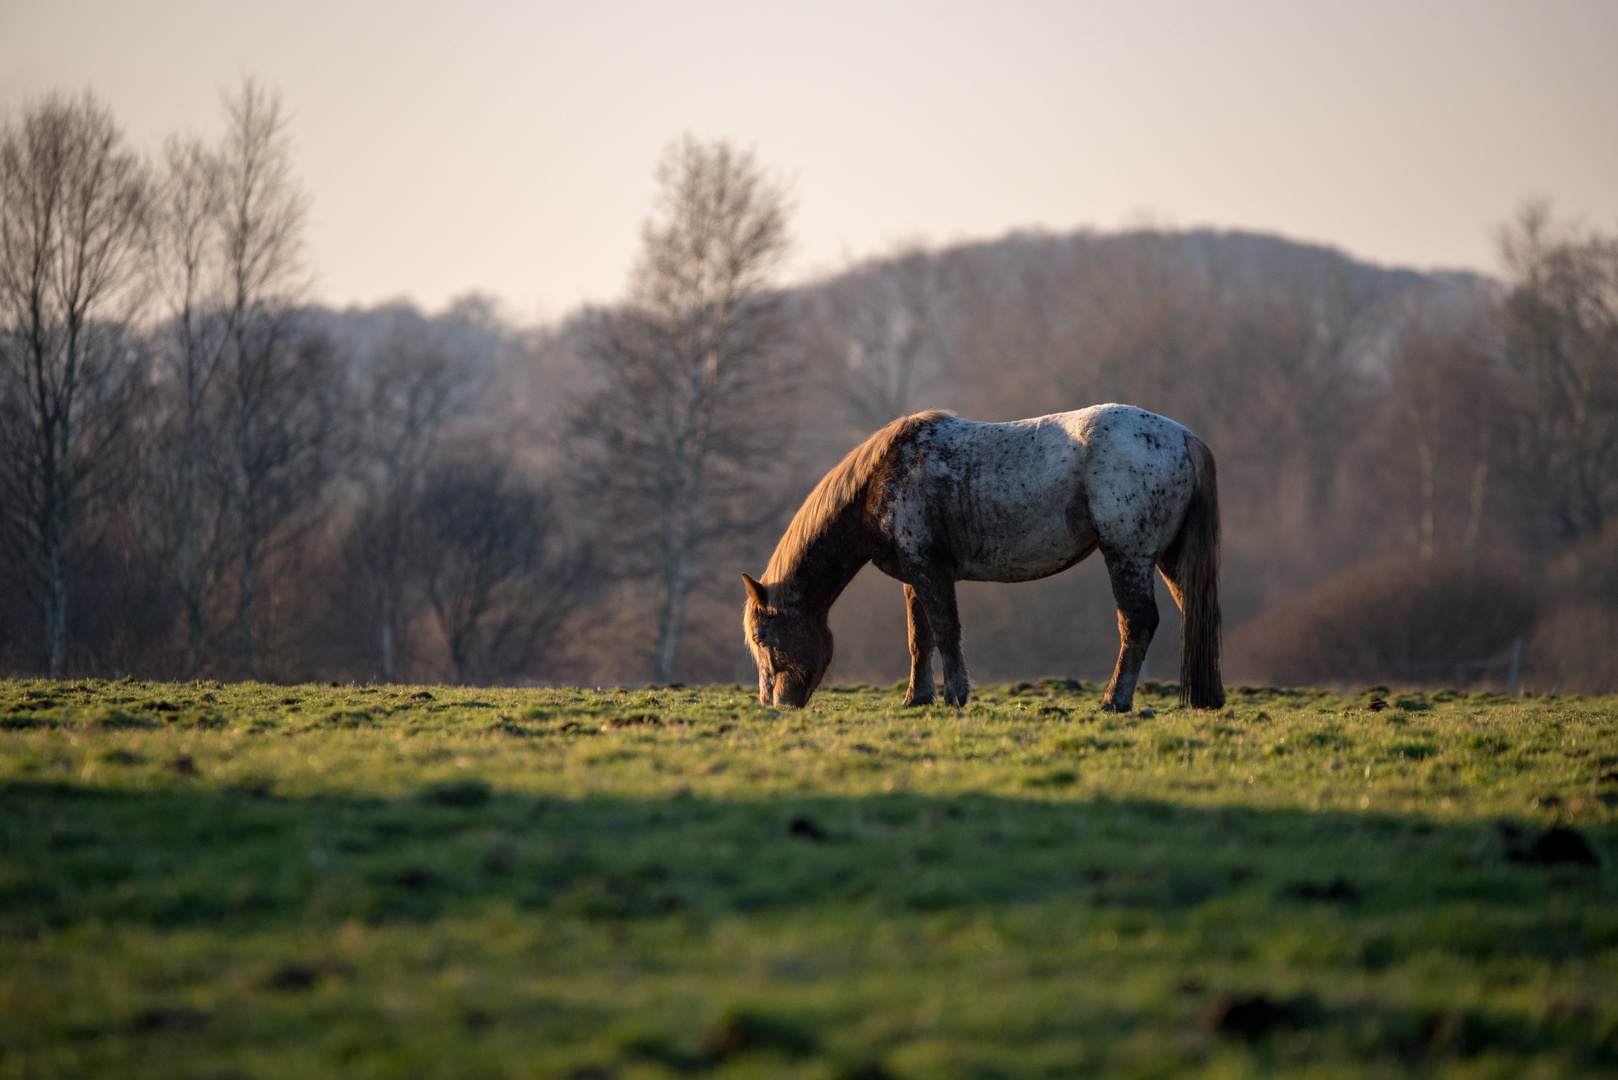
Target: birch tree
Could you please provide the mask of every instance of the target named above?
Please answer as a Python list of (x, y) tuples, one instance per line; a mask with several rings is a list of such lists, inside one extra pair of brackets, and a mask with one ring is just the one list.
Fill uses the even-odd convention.
[(0, 132), (0, 384), (0, 407), (6, 444), (0, 455), (6, 530), (14, 556), (27, 567), (43, 617), (45, 660), (51, 677), (62, 675), (67, 653), (69, 579), (67, 560), (71, 523), (88, 475), (118, 423), (114, 398), (126, 376), (123, 326), (139, 301), (148, 183), (142, 161), (126, 148), (110, 113), (88, 94), (80, 98), (48, 97)]
[(276, 525), (318, 490), (319, 447), (330, 430), (331, 402), (323, 396), (333, 378), (330, 350), (318, 342), (299, 342), (296, 303), (305, 285), (300, 234), (306, 217), (306, 199), (292, 174), (286, 116), (278, 97), (248, 79), (237, 95), (225, 101), (228, 126), (220, 157), (222, 197), (220, 228), (224, 267), (227, 332), (225, 355), (239, 535), (236, 672), (241, 678), (251, 674), (254, 646), (255, 591), (265, 545)]
[(1502, 249), (1514, 279), (1505, 310), (1508, 358), (1522, 381), (1523, 453), (1550, 517), (1554, 540), (1565, 545), (1600, 533), (1618, 511), (1618, 237), (1581, 233), (1553, 222), (1548, 206), (1535, 204), (1526, 207), (1501, 237)]
[(196, 672), (204, 633), (204, 604), (223, 557), (224, 517), (229, 507), (228, 487), (204, 482), (217, 476), (217, 462), (209, 459), (217, 444), (217, 378), (231, 340), (225, 278), (223, 164), (219, 154), (199, 139), (172, 137), (165, 143), (164, 170), (154, 204), (153, 233), (156, 274), (167, 315), (162, 342), (166, 373), (173, 383), (178, 459), (177, 475), (166, 478), (176, 484), (169, 522), (177, 582), (186, 624), (185, 673)]
[(659, 606), (652, 673), (662, 683), (676, 672), (695, 566), (703, 547), (717, 536), (743, 529), (750, 500), (734, 497), (778, 456), (792, 395), (779, 347), (783, 326), (780, 297), (769, 286), (789, 246), (787, 197), (782, 186), (766, 174), (752, 154), (722, 141), (704, 144), (689, 137), (669, 147), (657, 171), (659, 192), (654, 212), (646, 223), (626, 308), (599, 315), (587, 325), (584, 350), (604, 385), (577, 416), (574, 429), (599, 451), (593, 476), (619, 508), (616, 528), (643, 543), (635, 518), (649, 519)]
[[(356, 576), (364, 584), (381, 655), (382, 680), (395, 680), (395, 656), (409, 656), (408, 632), (413, 612), (408, 597), (412, 576), (409, 557), (411, 524), (424, 512), (422, 484), (438, 458), (447, 425), (471, 412), (481, 389), (479, 377), (464, 357), (453, 354), (439, 329), (417, 315), (398, 313), (382, 342), (366, 356), (357, 393), (355, 422), (366, 494), (355, 530)], [(464, 659), (457, 655), (457, 672), (465, 673)], [(453, 650), (458, 640), (447, 630)]]

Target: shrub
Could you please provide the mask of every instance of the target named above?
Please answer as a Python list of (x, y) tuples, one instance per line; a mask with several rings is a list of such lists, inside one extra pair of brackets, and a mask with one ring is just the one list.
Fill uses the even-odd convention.
[(1384, 559), (1361, 564), (1235, 629), (1227, 640), (1228, 669), (1245, 677), (1295, 686), (1336, 682), (1468, 683), (1505, 674), (1497, 663), (1509, 650), (1513, 639), (1528, 633), (1537, 612), (1537, 597), (1517, 575), (1497, 567), (1472, 567), (1450, 560)]

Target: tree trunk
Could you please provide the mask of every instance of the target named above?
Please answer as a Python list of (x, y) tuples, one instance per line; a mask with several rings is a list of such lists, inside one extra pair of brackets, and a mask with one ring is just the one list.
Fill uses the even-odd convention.
[[(67, 354), (59, 400), (51, 404), (52, 423), (46, 437), (48, 452), (44, 473), (46, 496), (41, 530), (45, 581), (45, 621), (48, 675), (59, 679), (64, 671), (67, 634), (67, 588), (65, 558), (68, 506), (71, 490), (71, 419), (79, 356), (79, 329), (74, 319), (69, 319)], [(44, 365), (41, 357), (41, 398), (47, 398), (43, 376)]]
[[(197, 552), (198, 476), (200, 452), (198, 426), (197, 375), (194, 364), (188, 354), (187, 371), (185, 433), (185, 462), (181, 551), (181, 585), (187, 625), (186, 669), (187, 676), (194, 676), (197, 670), (202, 632), (201, 623), (201, 589)], [(191, 344), (186, 342), (187, 354), (191, 352)]]
[(677, 545), (671, 547), (665, 560), (665, 594), (659, 624), (659, 634), (653, 680), (664, 684), (673, 681), (689, 592), (692, 555), (690, 538), (688, 533)]
[(684, 519), (680, 504), (685, 494), (683, 481), (684, 465), (678, 453), (672, 470), (673, 479), (661, 510), (660, 542), (663, 566), (663, 602), (660, 614), (653, 675), (654, 682), (665, 683), (672, 681), (677, 658), (683, 619), (684, 600), (678, 586), (681, 562), (689, 562), (688, 552), (689, 538), (678, 534), (679, 523)]
[(260, 541), (257, 501), (254, 493), (250, 491), (245, 501), (243, 560), (240, 582), (239, 609), (239, 638), (236, 671), (238, 678), (245, 679), (251, 676), (253, 656), (253, 616), (256, 561)]
[(47, 527), (47, 537), (45, 546), (46, 596), (45, 608), (48, 673), (51, 678), (61, 678), (65, 663), (67, 608), (67, 592), (63, 551), (65, 536), (64, 524), (59, 507)]
[[(717, 397), (718, 357), (710, 351), (705, 357), (696, 378), (677, 444), (670, 498), (666, 499), (663, 511), (664, 602), (660, 619), (654, 678), (659, 684), (673, 681), (687, 607), (696, 541), (697, 515), (713, 409)], [(722, 315), (714, 332), (722, 335), (729, 319)]]
[(699, 456), (692, 466), (692, 476), (681, 511), (682, 518), (679, 544), (675, 550), (668, 582), (660, 644), (656, 680), (662, 684), (673, 681), (689, 596), (695, 549), (696, 523), (703, 461)]

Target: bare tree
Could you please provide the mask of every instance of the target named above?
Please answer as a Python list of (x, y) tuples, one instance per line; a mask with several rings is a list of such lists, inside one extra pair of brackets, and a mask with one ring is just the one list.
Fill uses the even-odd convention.
[(237, 675), (251, 676), (255, 642), (254, 601), (257, 572), (271, 545), (288, 542), (311, 523), (307, 511), (317, 506), (338, 454), (333, 444), (340, 407), (340, 370), (338, 345), (323, 332), (289, 322), (282, 325), (273, 341), (257, 343), (250, 361), (232, 371), (234, 500), (239, 582)]
[(71, 520), (88, 471), (97, 464), (98, 450), (118, 424), (115, 408), (100, 408), (98, 417), (86, 417), (86, 405), (107, 405), (128, 368), (120, 331), (140, 298), (142, 235), (147, 203), (146, 171), (137, 156), (121, 147), (121, 135), (108, 111), (88, 95), (75, 100), (50, 96), (0, 133), (0, 356), (6, 446), (3, 456), (7, 526), (31, 572), (44, 618), (44, 651), (50, 675), (60, 676), (66, 658), (69, 584), (66, 560)]
[(199, 140), (171, 137), (165, 145), (165, 168), (155, 201), (153, 231), (157, 276), (167, 311), (163, 356), (169, 377), (175, 381), (179, 470), (170, 525), (180, 597), (186, 621), (185, 672), (195, 673), (204, 632), (203, 610), (207, 594), (220, 569), (225, 533), (222, 520), (229, 507), (228, 487), (212, 486), (213, 498), (204, 498), (204, 482), (215, 470), (205, 458), (217, 441), (214, 383), (231, 340), (226, 301), (223, 168), (220, 156)]
[[(752, 155), (722, 141), (706, 144), (687, 138), (669, 147), (657, 172), (660, 189), (655, 211), (644, 227), (640, 259), (633, 273), (629, 305), (587, 321), (584, 348), (604, 386), (576, 415), (574, 431), (598, 451), (594, 476), (629, 518), (643, 515), (655, 522), (656, 565), (650, 570), (660, 593), (653, 677), (668, 682), (675, 674), (695, 562), (705, 542), (743, 526), (748, 501), (736, 497), (780, 445), (783, 423), (791, 415), (789, 386), (777, 347), (783, 330), (781, 299), (767, 288), (789, 246), (786, 192), (765, 174)], [(614, 524), (639, 540), (644, 534), (622, 518)]]
[(578, 601), (583, 573), (582, 553), (566, 546), (547, 491), (517, 479), (498, 461), (448, 462), (435, 466), (425, 480), (417, 510), (410, 522), (410, 558), (447, 643), (457, 682), (466, 683), (519, 674), (532, 666)]
[(1618, 237), (1586, 234), (1555, 224), (1546, 204), (1530, 204), (1501, 235), (1502, 250), (1515, 279), (1505, 307), (1508, 356), (1523, 381), (1524, 452), (1550, 515), (1557, 543), (1568, 544), (1599, 533), (1618, 510)]
[(1491, 474), (1498, 488), (1503, 475), (1495, 462), (1508, 439), (1511, 399), (1496, 349), (1467, 335), (1442, 335), (1416, 328), (1408, 331), (1390, 361), (1389, 380), (1383, 392), (1380, 425), (1372, 419), (1370, 442), (1376, 452), (1362, 455), (1356, 473), (1356, 485), (1363, 490), (1366, 504), (1355, 516), (1367, 523), (1383, 515), (1394, 533), (1409, 536), (1409, 545), (1423, 561), (1452, 558), (1474, 567), (1491, 549), (1512, 546), (1525, 515), (1509, 502), (1509, 490), (1490, 491)]
[(408, 543), (411, 525), (422, 511), (423, 485), (430, 466), (437, 460), (446, 426), (471, 410), (480, 390), (480, 378), (448, 348), (437, 329), (419, 318), (407, 319), (399, 312), (382, 341), (368, 354), (356, 397), (359, 410), (356, 419), (366, 499), (356, 531), (357, 551), (364, 564), (356, 568), (368, 584), (381, 653), (383, 679), (391, 682), (395, 676), (395, 655), (408, 655), (407, 638), (410, 621)]
[(304, 285), (300, 235), (306, 212), (306, 199), (292, 174), (285, 115), (278, 98), (248, 79), (238, 94), (225, 102), (228, 124), (219, 166), (223, 194), (220, 227), (224, 261), (230, 435), (234, 451), (239, 522), (239, 560), (237, 676), (246, 677), (252, 669), (256, 577), (266, 540), (276, 525), (316, 491), (318, 445), (329, 430), (329, 403), (319, 392), (329, 373), (329, 350), (297, 341), (296, 301)]
[(926, 395), (941, 391), (945, 375), (942, 313), (950, 298), (945, 285), (941, 259), (918, 243), (903, 245), (889, 258), (853, 269), (826, 284), (819, 292), (810, 325), (811, 347), (835, 361), (833, 378), (854, 427), (863, 434), (932, 403)]

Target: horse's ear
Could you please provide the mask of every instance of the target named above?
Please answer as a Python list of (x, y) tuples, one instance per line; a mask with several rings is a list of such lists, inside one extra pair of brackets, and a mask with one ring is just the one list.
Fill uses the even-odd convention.
[(768, 607), (768, 592), (766, 587), (744, 572), (743, 577), (749, 595), (754, 602), (761, 607)]

